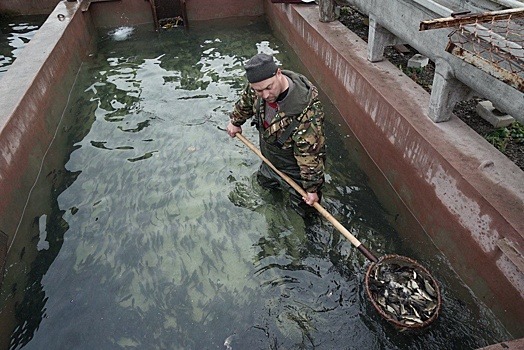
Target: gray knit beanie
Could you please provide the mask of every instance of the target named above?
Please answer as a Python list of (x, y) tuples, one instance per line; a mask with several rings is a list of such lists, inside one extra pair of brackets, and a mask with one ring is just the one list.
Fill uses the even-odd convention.
[(262, 81), (273, 77), (276, 73), (278, 67), (274, 61), (273, 56), (268, 55), (263, 53), (259, 53), (247, 61), (244, 66), (246, 71), (247, 78), (250, 83), (254, 83)]

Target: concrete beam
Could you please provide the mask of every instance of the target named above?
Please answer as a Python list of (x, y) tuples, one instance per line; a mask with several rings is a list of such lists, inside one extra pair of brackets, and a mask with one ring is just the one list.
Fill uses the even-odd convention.
[(472, 90), (469, 87), (456, 79), (452, 68), (446, 60), (441, 59), (437, 59), (434, 78), (428, 111), (428, 116), (435, 122), (443, 122), (448, 120), (451, 118), (453, 109), (457, 102), (467, 99)]
[[(442, 6), (433, 1), (430, 1), (436, 4), (429, 9), (421, 4), (421, 0), (400, 0), (396, 1), (376, 0), (345, 0), (348, 4), (354, 6), (361, 12), (367, 15), (373, 14), (380, 25), (425, 56), (435, 62), (439, 59), (445, 60), (454, 72), (454, 78), (470, 88), (478, 94), (490, 100), (496, 105), (522, 123), (524, 123), (524, 94), (516, 89), (493, 77), (487, 73), (465, 62), (452, 54), (445, 52), (445, 48), (448, 42), (448, 36), (453, 29), (442, 29), (420, 32), (419, 27), (421, 21), (440, 17), (447, 14)], [(445, 97), (433, 97), (435, 101), (448, 99)], [(439, 116), (438, 119), (446, 119), (446, 116)], [(479, 8), (478, 13), (487, 10)], [(440, 86), (435, 90), (441, 90)]]
[(384, 60), (384, 51), (387, 46), (392, 46), (404, 43), (380, 24), (375, 15), (371, 13), (369, 16), (368, 48), (368, 60), (371, 62), (378, 62)]
[(319, 20), (322, 22), (332, 22), (332, 21), (336, 20), (335, 7), (335, 1), (333, 0), (319, 0)]

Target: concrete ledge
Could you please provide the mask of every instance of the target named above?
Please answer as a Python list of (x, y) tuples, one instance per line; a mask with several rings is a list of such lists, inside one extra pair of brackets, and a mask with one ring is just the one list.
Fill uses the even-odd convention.
[(520, 338), (522, 339), (518, 339), (510, 341), (503, 342), (478, 349), (476, 350), (524, 350), (524, 338)]
[[(387, 180), (374, 179), (383, 187), (390, 186), (433, 240), (435, 244), (447, 257), (457, 272), (472, 289), (515, 334), (522, 334), (524, 314), (524, 275), (496, 244), (501, 238), (516, 243), (518, 254), (522, 255), (524, 224), (524, 172), (456, 117), (445, 123), (435, 124), (425, 115), (430, 95), (389, 62), (371, 63), (367, 61), (367, 46), (363, 41), (338, 22), (319, 23), (317, 7), (273, 4), (266, 0), (266, 13), (274, 30), (292, 46), (321, 88), (337, 107), (375, 165)], [(362, 162), (363, 170), (371, 165)]]
[(37, 179), (40, 169), (40, 165), (55, 132), (59, 117), (49, 118), (49, 115), (61, 115), (77, 71), (88, 50), (92, 45), (93, 36), (88, 31), (87, 17), (77, 12), (78, 4), (74, 2), (60, 2), (33, 38), (24, 49), (24, 54), (17, 58), (0, 80), (0, 130), (0, 230), (6, 232), (11, 243), (19, 220), (22, 215), (31, 188)]

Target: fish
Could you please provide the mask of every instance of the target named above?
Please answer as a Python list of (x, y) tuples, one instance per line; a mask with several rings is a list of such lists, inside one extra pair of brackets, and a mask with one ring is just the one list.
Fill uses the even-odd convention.
[(371, 296), (381, 310), (391, 318), (406, 326), (412, 326), (422, 324), (427, 320), (431, 318), (437, 310), (438, 300), (438, 293), (429, 276), (420, 271), (417, 272), (415, 267), (393, 263), (383, 263), (377, 265), (375, 269), (370, 273), (369, 288)]
[(432, 297), (436, 297), (436, 292), (434, 288), (433, 288), (429, 282), (430, 281), (425, 280), (424, 283), (425, 283), (424, 286), (427, 293)]
[(231, 334), (233, 335), (228, 336), (225, 340), (223, 345), (224, 345), (227, 350), (231, 350), (233, 349), (232, 344), (234, 339), (236, 335), (236, 333)]

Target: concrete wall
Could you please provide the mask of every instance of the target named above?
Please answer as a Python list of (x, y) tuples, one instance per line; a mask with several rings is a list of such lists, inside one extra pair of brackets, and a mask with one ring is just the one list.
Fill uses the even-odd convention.
[(51, 13), (60, 0), (0, 0), (0, 12), (10, 12), (18, 14), (28, 15), (35, 14), (47, 14)]
[[(96, 27), (112, 27), (124, 25), (133, 25), (147, 23), (153, 23), (153, 19), (151, 7), (149, 1), (130, 1), (123, 0), (110, 2), (92, 3), (89, 10), (91, 14)], [(189, 25), (194, 21), (199, 21), (217, 19), (222, 19), (236, 17), (251, 17), (260, 16), (264, 14), (263, 0), (244, 0), (240, 1), (230, 0), (187, 0), (186, 3), (187, 14)], [(113, 16), (106, 16), (107, 12), (113, 14)]]
[(187, 13), (189, 25), (191, 25), (191, 21), (198, 20), (206, 20), (227, 18), (236, 17), (249, 17), (260, 16), (264, 14), (263, 0), (194, 0), (186, 0)]
[(376, 187), (392, 188), (433, 240), (436, 245), (449, 259), (454, 268), (475, 293), (482, 300), (500, 317), (506, 320), (505, 325), (516, 334), (523, 334), (524, 304), (524, 273), (497, 245), (503, 238), (514, 243), (521, 257), (524, 246), (524, 172), (495, 149), (456, 117), (445, 123), (433, 123), (426, 115), (429, 94), (388, 62), (370, 63), (367, 59), (367, 44), (338, 22), (319, 23), (317, 6), (273, 4), (266, 0), (266, 14), (277, 34), (291, 45), (322, 89), (337, 107), (369, 156), (371, 161), (362, 160), (360, 164), (367, 174), (377, 172), (371, 168), (378, 167), (384, 178), (375, 177)]
[[(90, 10), (96, 26), (105, 27), (123, 25), (133, 25), (152, 22), (151, 7), (148, 0), (139, 1), (129, 0), (117, 0), (97, 3), (93, 2), (90, 6)], [(187, 13), (189, 22), (196, 20), (200, 21), (205, 20), (238, 17), (251, 17), (260, 16), (264, 14), (263, 0), (244, 0), (240, 1), (230, 0), (186, 0)], [(51, 13), (60, 0), (0, 0), (0, 12), (10, 12), (22, 14), (47, 14)], [(106, 16), (106, 14), (111, 12), (112, 16)], [(103, 11), (106, 13), (99, 13)]]
[[(74, 2), (60, 2), (29, 43), (24, 48), (24, 52), (14, 62), (0, 80), (0, 229), (9, 236), (7, 262), (10, 272), (4, 281), (9, 286), (26, 286), (27, 272), (38, 251), (34, 239), (35, 229), (38, 234), (38, 215), (42, 214), (41, 208), (49, 208), (54, 174), (49, 171), (59, 164), (63, 164), (66, 148), (57, 146), (61, 151), (50, 152), (49, 148), (67, 102), (68, 96), (81, 63), (93, 47), (94, 29), (89, 18), (77, 10), (78, 4)], [(15, 303), (8, 303), (2, 311), (2, 324), (0, 328), (0, 348), (7, 349), (12, 329), (15, 325)], [(25, 293), (17, 293), (15, 299), (18, 304)], [(46, 182), (47, 186), (32, 186), (38, 181)]]
[[(94, 3), (91, 4), (88, 9), (89, 14), (96, 28), (97, 27), (107, 27), (130, 26), (148, 23), (151, 23), (153, 27), (153, 17), (151, 7), (149, 1), (139, 1), (121, 0), (119, 1), (113, 1)], [(111, 13), (111, 16), (106, 15)]]
[[(66, 99), (79, 66), (93, 44), (86, 17), (76, 11), (77, 3), (61, 2), (24, 49), (24, 54), (18, 57), (3, 76), (0, 85), (0, 140), (0, 216), (0, 229), (8, 234), (11, 241), (18, 221), (22, 214), (27, 196), (38, 175), (40, 164), (50, 142), (59, 119), (56, 115), (60, 115), (66, 103)], [(73, 22), (74, 15), (80, 17)], [(50, 114), (56, 118), (49, 118)]]
[[(147, 1), (127, 1), (116, 1), (93, 3), (89, 6), (89, 11), (96, 27), (111, 27), (142, 24), (154, 22), (152, 13), (151, 4)], [(262, 16), (264, 13), (263, 0), (245, 0), (241, 1), (227, 0), (188, 0), (186, 4), (187, 13), (189, 25), (194, 21), (198, 21), (239, 17), (251, 17)], [(106, 16), (109, 12), (113, 16)]]

